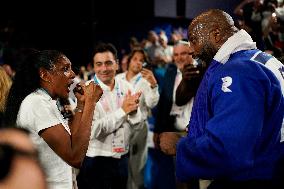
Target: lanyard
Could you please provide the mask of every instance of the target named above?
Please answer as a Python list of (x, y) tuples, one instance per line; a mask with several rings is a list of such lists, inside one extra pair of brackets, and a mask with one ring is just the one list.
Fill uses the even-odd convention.
[(135, 79), (133, 87), (135, 87), (142, 77), (140, 74), (136, 79)]
[[(116, 93), (116, 107), (112, 107), (109, 103), (110, 101), (111, 103), (113, 99), (111, 95), (111, 91), (108, 91), (109, 93), (106, 93), (106, 91), (104, 91), (103, 97), (100, 101), (105, 111), (105, 112), (109, 112), (109, 111), (117, 109), (121, 107), (123, 100), (123, 93), (120, 89), (118, 81), (116, 82), (115, 83), (115, 87), (114, 89)], [(96, 77), (95, 75), (94, 78), (93, 77), (95, 83), (99, 85), (99, 81)]]
[(93, 79), (96, 85), (97, 83), (99, 86), (98, 78), (97, 80), (96, 76), (95, 74)]
[[(115, 95), (116, 101), (116, 107), (113, 107), (110, 105), (110, 101), (111, 103), (113, 99), (112, 91), (104, 91), (103, 96), (100, 100), (101, 103), (103, 108), (106, 113), (114, 111), (120, 108), (123, 102), (123, 95), (122, 91), (119, 90), (120, 83), (117, 81), (115, 81), (115, 86), (114, 90), (116, 91), (116, 97)], [(118, 129), (119, 130), (114, 131), (113, 135), (112, 144), (112, 152), (117, 153), (122, 153), (126, 150), (124, 138), (124, 131), (123, 126)], [(95, 75), (94, 78), (94, 82), (99, 85), (99, 82)]]

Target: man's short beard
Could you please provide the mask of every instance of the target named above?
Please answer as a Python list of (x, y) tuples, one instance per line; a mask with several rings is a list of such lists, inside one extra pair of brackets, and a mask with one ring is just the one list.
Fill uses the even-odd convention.
[(208, 67), (209, 65), (213, 59), (216, 53), (217, 53), (217, 49), (215, 48), (214, 47), (211, 43), (208, 43), (204, 45), (201, 50), (198, 56), (198, 58), (205, 62)]

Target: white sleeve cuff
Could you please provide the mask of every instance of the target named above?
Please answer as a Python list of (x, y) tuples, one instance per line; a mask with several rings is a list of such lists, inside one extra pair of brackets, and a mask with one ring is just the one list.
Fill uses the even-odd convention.
[(142, 120), (142, 115), (140, 109), (141, 108), (138, 108), (136, 113), (132, 115), (128, 115), (128, 119), (130, 124), (133, 125), (140, 123)]
[(125, 115), (126, 117), (126, 114), (122, 108), (120, 108), (115, 112), (115, 116), (117, 119), (118, 120), (122, 119)]

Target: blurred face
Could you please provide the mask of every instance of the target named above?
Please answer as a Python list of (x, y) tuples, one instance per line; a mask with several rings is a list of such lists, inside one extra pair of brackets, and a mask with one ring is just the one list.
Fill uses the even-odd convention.
[(116, 72), (118, 69), (118, 65), (114, 56), (111, 52), (107, 51), (106, 52), (98, 53), (97, 52), (93, 58), (94, 66), (94, 71), (96, 75), (103, 83), (107, 85), (111, 85), (113, 83)]
[[(7, 188), (36, 189), (47, 189), (46, 180), (45, 182), (46, 177), (38, 161), (37, 153), (35, 148), (32, 142), (26, 133), (18, 130), (12, 129), (2, 129), (0, 132), (0, 144), (3, 145), (3, 144), (8, 145), (13, 149), (13, 154), (11, 163), (9, 171), (9, 174), (0, 181), (0, 188), (4, 188), (9, 189)], [(29, 182), (26, 181), (29, 180)]]
[(210, 33), (202, 24), (198, 24), (193, 26), (191, 25), (189, 29), (189, 40), (191, 45), (194, 49), (194, 58), (198, 58), (205, 62), (208, 66), (210, 64), (218, 50), (217, 49), (214, 45), (210, 38)]
[(122, 72), (123, 72), (127, 71), (128, 67), (127, 69), (128, 60), (128, 56), (127, 55), (123, 57), (121, 61), (120, 68)]
[(166, 38), (165, 37), (160, 35), (159, 37), (159, 41), (160, 45), (163, 45), (161, 46), (166, 47), (168, 42)]
[(67, 57), (63, 56), (61, 57), (60, 57), (54, 65), (53, 69), (49, 71), (51, 74), (51, 81), (53, 89), (54, 95), (57, 97), (68, 98), (68, 95), (70, 91), (70, 86), (73, 82), (74, 77), (75, 79), (75, 74), (72, 69), (70, 60)]
[(258, 9), (259, 8), (263, 5), (263, 0), (255, 0), (254, 5), (254, 7)]
[(154, 32), (150, 32), (148, 35), (148, 40), (153, 43), (156, 43), (154, 42), (158, 41), (158, 35)]
[(142, 69), (143, 62), (145, 61), (144, 56), (141, 52), (136, 52), (131, 59), (129, 63), (128, 71), (129, 71), (135, 74), (138, 74)]
[(178, 69), (182, 70), (184, 65), (187, 64), (192, 64), (193, 62), (192, 53), (193, 55), (193, 48), (188, 45), (184, 44), (182, 44), (174, 46), (173, 53), (173, 59), (175, 63), (178, 68)]

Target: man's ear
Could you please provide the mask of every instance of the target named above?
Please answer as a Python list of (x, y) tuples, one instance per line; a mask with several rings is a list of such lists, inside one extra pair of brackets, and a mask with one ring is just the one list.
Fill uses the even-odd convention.
[(216, 28), (210, 32), (210, 36), (211, 40), (215, 42), (217, 45), (221, 40), (221, 34), (220, 29)]
[(46, 69), (40, 68), (39, 70), (39, 74), (41, 79), (46, 82), (50, 82), (50, 78), (51, 80), (50, 75)]
[(115, 68), (116, 72), (119, 68), (119, 59), (116, 59), (116, 63), (115, 67), (116, 66)]

